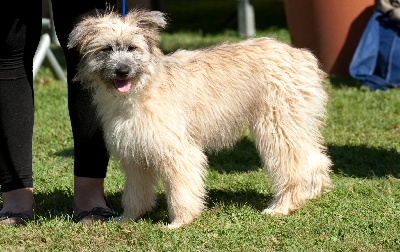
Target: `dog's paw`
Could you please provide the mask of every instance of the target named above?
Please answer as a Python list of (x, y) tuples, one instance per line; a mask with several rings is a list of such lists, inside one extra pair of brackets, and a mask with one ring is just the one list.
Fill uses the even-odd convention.
[(268, 209), (264, 209), (261, 213), (262, 214), (269, 215), (282, 216), (290, 214), (290, 211), (280, 211), (274, 208), (266, 208)]
[(182, 223), (178, 223), (174, 222), (169, 224), (166, 226), (166, 227), (171, 230), (180, 228), (184, 226), (186, 224)]

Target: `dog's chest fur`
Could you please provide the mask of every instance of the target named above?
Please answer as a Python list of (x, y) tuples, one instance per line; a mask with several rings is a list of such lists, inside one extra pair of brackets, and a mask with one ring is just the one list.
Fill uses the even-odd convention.
[(132, 159), (146, 158), (144, 152), (151, 147), (154, 142), (155, 136), (153, 132), (152, 125), (158, 124), (155, 117), (151, 117), (152, 123), (148, 118), (141, 105), (134, 101), (134, 98), (130, 97), (127, 99), (118, 99), (108, 92), (107, 91), (97, 90), (94, 97), (94, 100), (97, 106), (97, 111), (103, 123), (104, 137), (108, 148), (111, 154), (116, 156), (119, 159), (133, 158)]

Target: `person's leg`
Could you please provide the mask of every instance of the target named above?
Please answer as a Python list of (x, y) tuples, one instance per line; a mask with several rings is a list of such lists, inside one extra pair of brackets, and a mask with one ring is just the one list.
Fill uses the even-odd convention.
[(89, 211), (96, 207), (107, 208), (104, 196), (104, 180), (106, 173), (109, 157), (104, 143), (102, 130), (96, 114), (95, 108), (92, 104), (92, 97), (90, 91), (82, 89), (79, 83), (73, 81), (76, 71), (77, 65), (80, 59), (76, 50), (68, 49), (67, 46), (69, 34), (78, 20), (83, 16), (95, 12), (95, 9), (104, 10), (106, 7), (106, 1), (102, 0), (81, 1), (73, 0), (71, 1), (53, 1), (52, 5), (53, 9), (53, 15), (57, 36), (63, 49), (67, 64), (68, 94), (68, 101), (70, 117), (74, 140), (74, 151), (75, 155), (74, 174), (74, 207), (82, 211)]
[(27, 5), (13, 6), (9, 9), (3, 8), (0, 12), (0, 95), (0, 183), (2, 194), (3, 206), (0, 212), (1, 216), (0, 224), (20, 224), (21, 218), (9, 216), (27, 211), (32, 216), (33, 200), (32, 157), (32, 140), (34, 117), (33, 90), (33, 76), (32, 71), (33, 57), (40, 38), (41, 30), (41, 2), (38, 0), (28, 9)]
[[(26, 77), (22, 77), (10, 80), (6, 80), (4, 75), (12, 76), (9, 70), (4, 70), (0, 65), (0, 180), (3, 202), (3, 207), (1, 212), (12, 211), (25, 211), (32, 207), (33, 196), (32, 189), (33, 185), (32, 178), (32, 144), (33, 122), (33, 102), (31, 85)], [(21, 74), (26, 76), (26, 72)], [(21, 197), (21, 201), (16, 199)]]

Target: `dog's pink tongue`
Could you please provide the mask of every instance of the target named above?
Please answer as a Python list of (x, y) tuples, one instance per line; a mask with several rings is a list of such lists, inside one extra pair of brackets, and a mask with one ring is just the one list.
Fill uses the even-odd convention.
[(129, 91), (131, 86), (131, 82), (128, 80), (116, 80), (114, 83), (115, 86), (117, 90), (123, 93), (124, 93)]

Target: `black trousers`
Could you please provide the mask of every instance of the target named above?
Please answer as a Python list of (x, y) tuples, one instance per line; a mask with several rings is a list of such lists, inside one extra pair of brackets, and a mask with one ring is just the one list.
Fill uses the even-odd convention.
[[(41, 21), (42, 15), (41, 0), (10, 1), (10, 8), (1, 8), (0, 13), (0, 160), (0, 184), (2, 192), (33, 186), (32, 177), (32, 137), (34, 121), (34, 102), (32, 69), (33, 57), (39, 42), (41, 33)], [(107, 4), (105, 0), (86, 0), (82, 1), (72, 0), (52, 0), (53, 14), (57, 35), (64, 52), (67, 64), (68, 92), (68, 104), (74, 143), (74, 174), (81, 177), (104, 178), (106, 174), (109, 157), (103, 140), (102, 131), (94, 109), (91, 103), (91, 95), (88, 91), (81, 89), (80, 84), (72, 81), (76, 71), (76, 66), (79, 60), (79, 56), (75, 50), (70, 50), (66, 48), (69, 33), (80, 18), (91, 13), (96, 9), (105, 9)], [(107, 1), (112, 6), (116, 1)]]

